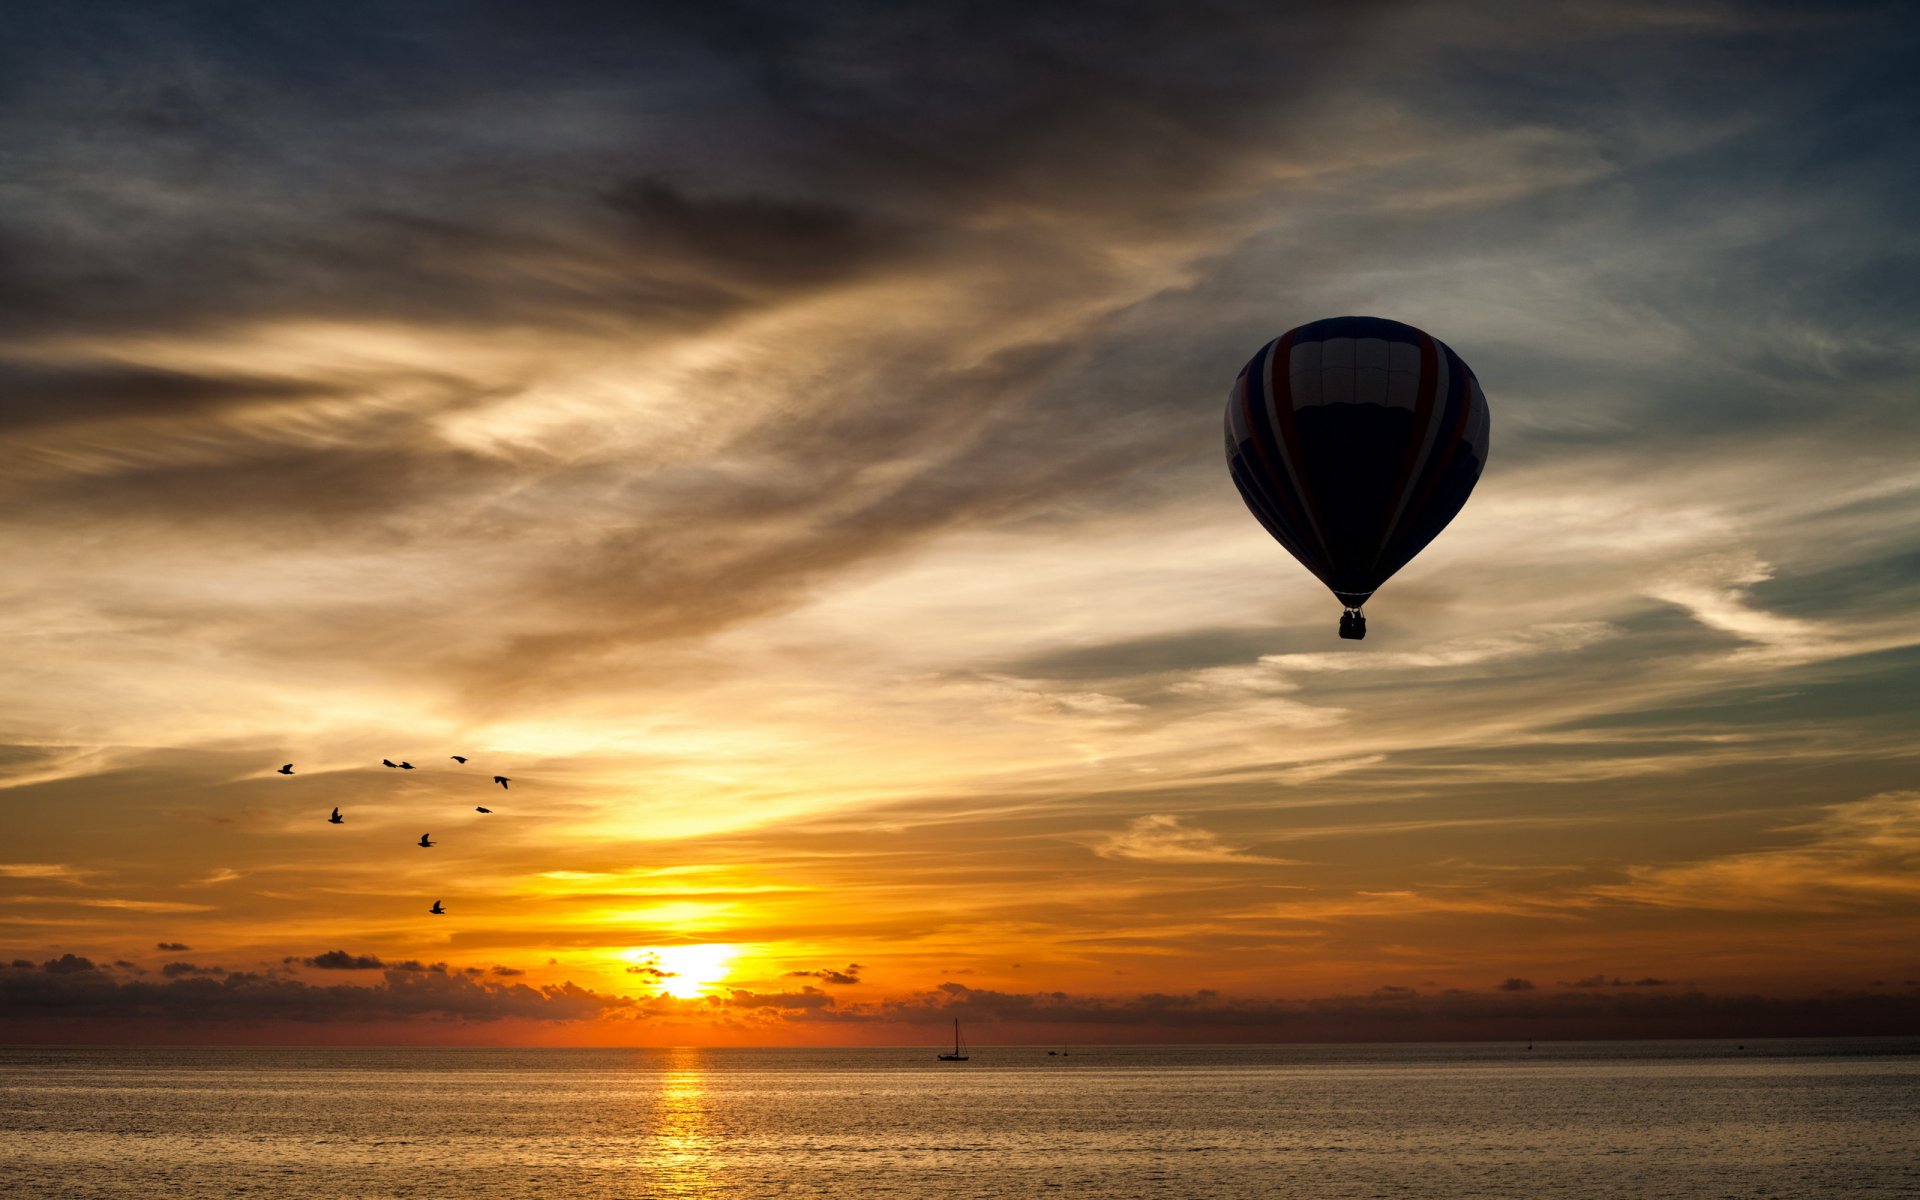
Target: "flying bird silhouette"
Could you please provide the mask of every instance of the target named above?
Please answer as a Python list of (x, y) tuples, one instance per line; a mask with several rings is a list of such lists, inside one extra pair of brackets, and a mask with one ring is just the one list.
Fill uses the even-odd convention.
[(509, 777), (497, 776), (493, 776), (493, 781), (499, 784), (504, 790), (508, 790)]
[(428, 911), (432, 914), (437, 915), (445, 915), (446, 911), (443, 906), (441, 901), (436, 900)]
[(289, 763), (284, 765), (278, 769), (278, 773), (285, 775), (290, 775), (294, 773), (293, 768), (293, 764)]
[(481, 806), (477, 806), (475, 810), (476, 812), (485, 814), (493, 812), (491, 809)]
[(399, 765), (387, 759), (383, 759), (382, 762), (383, 766), (390, 768), (396, 768)]
[(421, 848), (429, 848), (437, 844), (430, 840), (430, 835), (423, 833), (418, 843)]
[(344, 820), (338, 807), (334, 807), (330, 816), (328, 822), (334, 824), (341, 824)]
[(464, 764), (468, 761), (466, 757), (458, 755), (451, 755), (450, 758), (458, 763)]
[(398, 765), (400, 769), (408, 769), (406, 770), (416, 769), (409, 762), (403, 761)]

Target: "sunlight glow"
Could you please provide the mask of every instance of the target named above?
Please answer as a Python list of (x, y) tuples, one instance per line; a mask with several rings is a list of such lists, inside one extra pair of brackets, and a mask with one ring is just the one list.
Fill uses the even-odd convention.
[(637, 947), (628, 952), (622, 957), (632, 965), (627, 970), (646, 979), (646, 985), (679, 999), (693, 999), (704, 995), (709, 987), (725, 979), (731, 965), (740, 953), (740, 947), (730, 944), (693, 944), (686, 945)]

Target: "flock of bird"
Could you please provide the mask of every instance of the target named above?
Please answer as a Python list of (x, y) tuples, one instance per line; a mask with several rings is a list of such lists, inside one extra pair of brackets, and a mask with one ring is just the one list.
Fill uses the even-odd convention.
[[(397, 763), (388, 759), (382, 759), (382, 766), (393, 769), (410, 770), (416, 769), (410, 762), (402, 761)], [(345, 823), (339, 807), (335, 806), (327, 819), (328, 823), (337, 825)], [(437, 844), (430, 839), (430, 834), (423, 833), (416, 844), (421, 848), (431, 848)], [(445, 915), (447, 911), (440, 900), (435, 900), (428, 912), (434, 915)], [(509, 790), (510, 777), (495, 774), (491, 781), (500, 785), (503, 790)], [(295, 774), (293, 762), (280, 766), (277, 773), (289, 776)], [(469, 760), (460, 755), (450, 755), (450, 760), (463, 765)], [(489, 815), (493, 810), (484, 806), (476, 806), (475, 812)]]

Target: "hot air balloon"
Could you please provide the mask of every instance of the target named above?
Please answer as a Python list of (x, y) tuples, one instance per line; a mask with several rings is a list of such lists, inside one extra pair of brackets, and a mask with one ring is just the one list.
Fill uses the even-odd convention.
[(1226, 406), (1226, 451), (1231, 477), (1249, 509), (1273, 538), (1331, 590), (1344, 606), (1340, 637), (1364, 639), (1366, 627), (1362, 607), (1374, 592), (1439, 534), (1466, 502), (1484, 467), (1489, 443), (1489, 408), (1474, 373), (1450, 347), (1413, 326), (1382, 318), (1351, 316), (1319, 320), (1294, 329), (1262, 347), (1240, 372)]

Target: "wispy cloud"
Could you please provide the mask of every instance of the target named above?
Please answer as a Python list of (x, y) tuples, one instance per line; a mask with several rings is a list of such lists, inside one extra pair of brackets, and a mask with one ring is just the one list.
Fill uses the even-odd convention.
[(1768, 612), (1752, 603), (1751, 588), (1774, 577), (1771, 569), (1752, 555), (1710, 557), (1694, 561), (1648, 589), (1651, 596), (1685, 608), (1692, 617), (1707, 627), (1729, 633), (1748, 644), (1741, 656), (1761, 657), (1774, 662), (1791, 662), (1813, 657), (1830, 647), (1835, 639), (1815, 622)]
[(48, 880), (80, 885), (104, 872), (75, 867), (68, 864), (42, 863), (0, 863), (0, 877), (17, 879)]
[(1791, 839), (1789, 844), (1664, 865), (1635, 865), (1625, 883), (1596, 887), (1595, 893), (1619, 900), (1662, 907), (1740, 911), (1830, 911), (1893, 906), (1905, 911), (1920, 903), (1920, 792), (1900, 791), (1827, 806), (1809, 820), (1777, 827), (1769, 832), (1773, 838)]
[(1149, 814), (1133, 819), (1123, 831), (1109, 834), (1094, 844), (1093, 849), (1103, 857), (1165, 863), (1233, 862), (1295, 866), (1292, 860), (1269, 858), (1249, 853), (1244, 849), (1223, 844), (1215, 834), (1193, 825), (1177, 814)]

